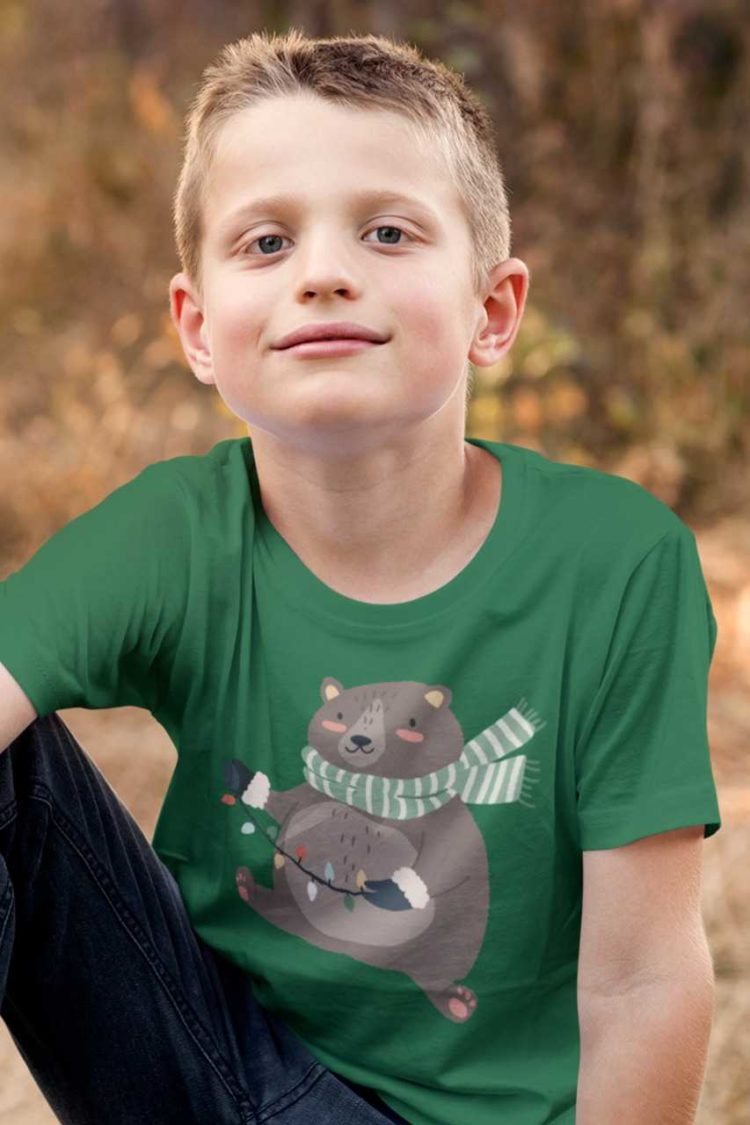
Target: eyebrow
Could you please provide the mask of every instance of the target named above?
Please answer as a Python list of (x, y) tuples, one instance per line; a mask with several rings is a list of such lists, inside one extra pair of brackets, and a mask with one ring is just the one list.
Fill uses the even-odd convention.
[[(276, 210), (286, 207), (294, 207), (299, 201), (292, 193), (279, 193), (274, 195), (263, 197), (248, 201), (229, 214), (220, 224), (219, 235), (223, 238), (230, 234), (238, 222), (242, 221), (259, 212)], [(366, 189), (353, 194), (351, 201), (358, 205), (368, 204), (405, 203), (419, 211), (434, 222), (438, 222), (438, 216), (435, 210), (423, 200), (398, 191), (387, 189)]]

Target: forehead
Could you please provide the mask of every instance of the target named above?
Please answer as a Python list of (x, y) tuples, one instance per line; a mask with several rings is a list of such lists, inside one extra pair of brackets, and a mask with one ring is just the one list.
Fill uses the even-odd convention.
[(461, 201), (437, 140), (432, 145), (419, 137), (408, 119), (395, 112), (338, 105), (308, 93), (272, 97), (239, 111), (224, 123), (217, 136), (206, 202), (206, 226), (209, 231), (224, 227), (236, 212), (261, 197), (284, 194), (315, 205), (334, 206), (363, 195), (364, 189), (420, 200), (447, 223), (462, 218)]

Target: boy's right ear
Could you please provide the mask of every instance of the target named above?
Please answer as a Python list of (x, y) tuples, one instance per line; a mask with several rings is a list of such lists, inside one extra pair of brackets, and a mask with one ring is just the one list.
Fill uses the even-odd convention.
[(173, 322), (179, 335), (184, 353), (191, 369), (198, 380), (206, 384), (215, 384), (215, 380), (206, 324), (198, 293), (188, 275), (181, 271), (171, 279), (169, 287), (170, 311)]

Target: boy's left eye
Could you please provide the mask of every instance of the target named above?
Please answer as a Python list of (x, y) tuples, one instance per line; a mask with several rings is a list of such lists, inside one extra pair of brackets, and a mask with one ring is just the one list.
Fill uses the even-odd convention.
[[(245, 245), (242, 249), (243, 254), (250, 246), (269, 240), (282, 239), (285, 237), (278, 234), (265, 234), (258, 237)], [(411, 236), (402, 228), (389, 224), (381, 224), (371, 229), (371, 231), (377, 231), (382, 230), (404, 234), (411, 240)], [(392, 242), (386, 242), (381, 245), (398, 245), (398, 243)], [(278, 252), (278, 246), (272, 253)], [(266, 253), (259, 256), (271, 256)]]
[[(389, 224), (382, 224), (370, 229), (373, 231), (385, 230), (391, 232), (398, 232), (402, 234), (406, 234), (408, 238), (412, 238), (404, 229), (397, 226)], [(389, 242), (385, 245), (393, 245), (394, 243)]]

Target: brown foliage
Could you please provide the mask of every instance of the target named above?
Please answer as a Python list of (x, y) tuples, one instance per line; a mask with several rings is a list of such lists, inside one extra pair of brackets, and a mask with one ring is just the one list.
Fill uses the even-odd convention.
[[(750, 332), (745, 308), (750, 264), (748, 20), (744, 0), (538, 0), (532, 5), (486, 0), (447, 8), (419, 0), (401, 7), (381, 0), (366, 28), (360, 10), (346, 4), (284, 8), (266, 21), (252, 6), (194, 0), (84, 0), (64, 8), (50, 0), (7, 0), (0, 11), (0, 49), (5, 91), (0, 139), (0, 256), (0, 343), (4, 360), (0, 404), (0, 553), (5, 571), (21, 564), (50, 533), (156, 459), (207, 450), (217, 439), (245, 431), (211, 388), (199, 385), (187, 369), (168, 314), (168, 281), (178, 268), (170, 223), (183, 114), (202, 70), (224, 44), (259, 27), (293, 22), (312, 34), (345, 34), (353, 26), (406, 38), (462, 71), (491, 108), (510, 191), (514, 249), (533, 271), (529, 305), (513, 351), (497, 368), (477, 370), (468, 431), (536, 447), (554, 458), (600, 466), (641, 481), (701, 532), (701, 553), (719, 624), (709, 727), (719, 780), (733, 786), (720, 796), (727, 823), (708, 867), (709, 926), (721, 990), (701, 1122), (740, 1121), (747, 1101), (747, 1059), (740, 1048), (748, 1018), (745, 885), (738, 894), (750, 814), (746, 776), (750, 626), (747, 523), (750, 452)], [(49, 1120), (42, 1103), (13, 1102), (15, 1084), (0, 1107), (12, 1121)]]

